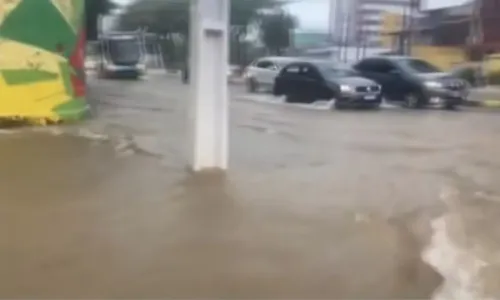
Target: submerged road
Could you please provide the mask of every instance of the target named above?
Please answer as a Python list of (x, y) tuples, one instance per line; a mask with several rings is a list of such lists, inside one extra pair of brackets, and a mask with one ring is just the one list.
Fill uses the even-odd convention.
[(483, 110), (465, 110), (457, 112), (431, 110), (411, 111), (390, 107), (379, 111), (331, 111), (326, 104), (307, 106), (279, 104), (262, 95), (246, 95), (241, 87), (231, 87), (231, 168), (226, 178), (194, 177), (186, 171), (185, 118), (188, 87), (179, 84), (178, 79), (155, 75), (142, 82), (90, 80), (94, 119), (76, 126), (4, 131), (0, 136), (0, 237), (0, 298), (222, 298), (401, 299), (428, 298), (442, 282), (442, 277), (421, 261), (420, 255), (431, 235), (429, 221), (447, 209), (439, 196), (451, 188), (467, 199), (484, 192), (494, 198), (500, 194), (500, 138), (500, 114)]

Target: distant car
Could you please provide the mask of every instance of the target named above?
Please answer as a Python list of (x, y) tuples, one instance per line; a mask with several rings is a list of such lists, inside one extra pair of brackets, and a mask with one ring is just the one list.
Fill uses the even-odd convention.
[(381, 103), (380, 86), (373, 81), (359, 76), (357, 72), (345, 66), (337, 65), (328, 61), (296, 61), (285, 66), (276, 78), (273, 93), (277, 96), (286, 96), (286, 101), (292, 103), (311, 103), (318, 100), (329, 100), (335, 98), (335, 107), (339, 109), (349, 106), (358, 106), (378, 108)]
[[(186, 64), (186, 67), (185, 65), (181, 71), (182, 81), (185, 84), (189, 83), (189, 68)], [(226, 73), (228, 81), (230, 81), (233, 77), (237, 76), (237, 72), (238, 66), (229, 66), (229, 68), (227, 72)]]
[(374, 80), (382, 86), (382, 94), (386, 100), (403, 103), (407, 108), (419, 108), (431, 105), (438, 105), (447, 109), (453, 109), (464, 101), (468, 97), (469, 91), (469, 85), (464, 81), (449, 73), (445, 73), (440, 70), (428, 62), (420, 59), (403, 56), (382, 56), (363, 59), (353, 67), (365, 77)]
[(85, 59), (84, 64), (86, 70), (93, 70), (97, 69), (99, 61), (94, 57), (87, 56)]
[(243, 74), (247, 88), (248, 92), (253, 93), (260, 91), (261, 89), (265, 89), (269, 91), (272, 91), (275, 79), (278, 74), (283, 66), (295, 60), (294, 58), (286, 57), (265, 57), (256, 60), (249, 65), (245, 70)]

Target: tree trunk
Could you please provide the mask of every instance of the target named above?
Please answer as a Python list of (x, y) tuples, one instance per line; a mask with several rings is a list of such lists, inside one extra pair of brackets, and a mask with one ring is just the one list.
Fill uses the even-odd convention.
[(246, 37), (246, 29), (237, 29), (236, 38), (235, 36), (236, 42), (236, 55), (238, 67), (239, 66), (242, 70), (245, 66), (245, 62), (243, 58), (242, 52), (242, 41), (243, 37)]

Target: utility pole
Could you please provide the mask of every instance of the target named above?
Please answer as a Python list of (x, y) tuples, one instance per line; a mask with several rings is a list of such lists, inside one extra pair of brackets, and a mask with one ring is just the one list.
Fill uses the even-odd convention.
[(329, 0), (329, 26), (328, 30), (329, 34), (329, 40), (334, 46), (335, 44), (336, 28), (337, 17), (336, 8), (336, 0)]
[(410, 3), (408, 8), (407, 21), (407, 32), (406, 49), (407, 55), (411, 55), (412, 53), (413, 34), (414, 30), (414, 25), (413, 10), (412, 6), (413, 4), (413, 0), (410, 0)]
[(407, 43), (407, 37), (409, 29), (408, 24), (408, 10), (405, 6), (403, 13), (401, 25), (401, 34), (399, 38), (398, 44), (398, 50), (399, 54), (406, 55), (408, 54)]
[(367, 55), (367, 49), (369, 41), (368, 40), (368, 35), (366, 33), (365, 29), (363, 29), (362, 34), (362, 45), (361, 58), (365, 58)]
[(360, 56), (361, 46), (361, 29), (356, 31), (356, 60), (360, 60)]
[(351, 15), (350, 11), (348, 11), (345, 17), (345, 21), (343, 33), (343, 44), (344, 50), (343, 48), (344, 55), (343, 62), (345, 63), (348, 61), (350, 41), (350, 37), (349, 35), (351, 27)]
[(408, 32), (407, 49), (408, 55), (412, 55), (413, 46), (415, 41), (416, 33), (418, 29), (418, 23), (417, 25), (415, 21), (417, 12), (420, 10), (420, 0), (410, 0), (408, 19)]
[(351, 1), (355, 1), (353, 11), (356, 17), (356, 26), (358, 26), (359, 33), (359, 37), (360, 57), (357, 57), (358, 60), (363, 58), (366, 57), (366, 52), (369, 45), (369, 36), (368, 31), (365, 25), (364, 18), (364, 16), (362, 12), (363, 4), (364, 4), (363, 0), (353, 0)]
[(356, 13), (355, 17), (356, 21), (356, 32), (355, 30), (356, 35), (355, 40), (356, 38), (356, 60), (360, 60), (360, 57), (362, 45), (362, 36), (363, 28), (364, 26), (362, 21), (361, 14), (357, 13)]
[(337, 57), (338, 61), (342, 61), (343, 59), (345, 47), (345, 39), (346, 33), (345, 33), (347, 21), (346, 12), (347, 4), (349, 0), (335, 0), (335, 4), (333, 9), (335, 10), (335, 17), (334, 24), (335, 22), (334, 30), (335, 42), (337, 50)]
[(469, 51), (474, 61), (476, 57), (480, 61), (479, 68), (475, 71), (476, 83), (481, 85), (483, 80), (483, 50), (482, 52), (483, 41), (482, 18), (481, 14), (483, 1), (481, 0), (475, 0), (473, 4), (472, 14), (471, 15), (468, 41)]
[(230, 0), (196, 0), (191, 2), (190, 22), (191, 26), (189, 31), (190, 39), (189, 61), (191, 90), (189, 117), (189, 134), (190, 142), (188, 150), (191, 154), (191, 167), (193, 171), (224, 170), (228, 169), (228, 129), (229, 125), (228, 88), (227, 76), (229, 55), (228, 42)]
[(337, 60), (340, 61), (342, 60), (343, 46), (343, 35), (344, 29), (343, 31), (344, 21), (344, 14), (342, 13), (343, 9), (343, 0), (336, 0), (335, 3), (336, 3), (335, 8), (335, 30), (334, 28), (335, 43), (337, 46)]

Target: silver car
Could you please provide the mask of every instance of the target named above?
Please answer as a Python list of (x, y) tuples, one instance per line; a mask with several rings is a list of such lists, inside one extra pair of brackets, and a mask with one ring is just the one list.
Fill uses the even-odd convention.
[(247, 87), (248, 92), (254, 93), (263, 90), (268, 91), (272, 91), (276, 77), (284, 66), (296, 60), (295, 58), (287, 57), (263, 57), (252, 62), (245, 70), (243, 74), (244, 79)]

